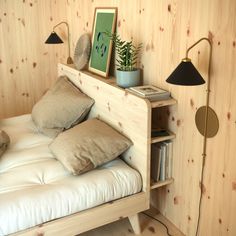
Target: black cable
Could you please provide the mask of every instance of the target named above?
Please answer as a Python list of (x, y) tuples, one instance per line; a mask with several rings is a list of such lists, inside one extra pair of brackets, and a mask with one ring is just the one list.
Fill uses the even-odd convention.
[(168, 227), (162, 222), (154, 217), (150, 215), (143, 212), (141, 213), (149, 217), (163, 225), (166, 229), (167, 233), (168, 236), (174, 236), (170, 234), (169, 231)]

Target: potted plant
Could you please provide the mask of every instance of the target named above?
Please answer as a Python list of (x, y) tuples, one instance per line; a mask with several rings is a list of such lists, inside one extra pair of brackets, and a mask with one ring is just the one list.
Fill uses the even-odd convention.
[(116, 76), (117, 85), (121, 87), (126, 88), (140, 85), (140, 69), (136, 68), (138, 57), (142, 46), (140, 43), (138, 46), (134, 46), (132, 41), (126, 42), (128, 41), (122, 41), (120, 37), (120, 36), (115, 33), (111, 35), (109, 35), (110, 38), (113, 42), (115, 46), (115, 49), (118, 55), (118, 58), (116, 59), (117, 63)]

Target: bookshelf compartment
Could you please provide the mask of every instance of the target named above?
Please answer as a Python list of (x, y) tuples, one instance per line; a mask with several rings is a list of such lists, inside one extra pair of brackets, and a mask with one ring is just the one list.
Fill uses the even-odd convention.
[[(156, 101), (151, 101), (152, 115), (152, 125), (150, 145), (151, 145), (151, 159), (150, 190), (165, 186), (174, 183), (174, 178), (172, 177), (173, 153), (172, 145), (173, 145), (172, 139), (173, 139), (177, 136), (168, 129), (169, 110), (168, 106), (174, 105), (178, 102), (175, 99), (171, 98), (166, 100)], [(171, 146), (167, 145), (171, 143)]]
[(153, 180), (151, 180), (151, 189), (155, 189), (160, 187), (168, 185), (174, 182), (174, 179), (172, 178), (170, 178), (163, 181), (160, 181), (156, 182)]

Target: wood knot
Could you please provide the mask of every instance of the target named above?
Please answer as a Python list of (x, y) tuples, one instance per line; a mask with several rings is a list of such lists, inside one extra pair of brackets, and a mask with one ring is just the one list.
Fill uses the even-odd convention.
[(179, 204), (179, 198), (180, 197), (176, 196), (174, 198), (174, 204), (177, 205)]
[(190, 36), (190, 29), (187, 29), (187, 36)]
[(148, 226), (148, 230), (153, 233), (155, 233), (156, 232), (154, 227), (150, 226), (149, 228)]
[(236, 182), (232, 182), (232, 190), (235, 191), (236, 191)]
[(192, 98), (190, 100), (190, 104), (193, 109), (194, 106), (194, 102)]
[(176, 122), (177, 126), (179, 127), (181, 125), (181, 121), (178, 119)]

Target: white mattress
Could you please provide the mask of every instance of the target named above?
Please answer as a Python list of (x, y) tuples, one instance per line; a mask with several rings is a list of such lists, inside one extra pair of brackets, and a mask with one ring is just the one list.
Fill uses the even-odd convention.
[(0, 235), (6, 235), (12, 233), (58, 218), (77, 212), (120, 198), (136, 193), (141, 191), (142, 183), (139, 173), (119, 159), (113, 161), (97, 169), (79, 176), (70, 175), (59, 162), (53, 157), (48, 148), (48, 144), (53, 140), (37, 132), (29, 114), (0, 121), (0, 129), (4, 130), (9, 134), (11, 141), (10, 146), (6, 152), (0, 159)]

